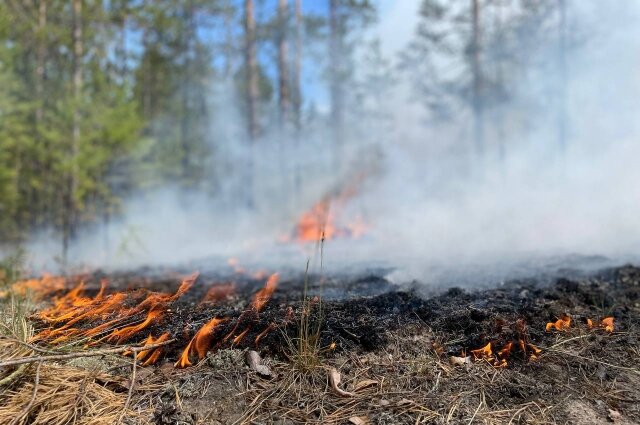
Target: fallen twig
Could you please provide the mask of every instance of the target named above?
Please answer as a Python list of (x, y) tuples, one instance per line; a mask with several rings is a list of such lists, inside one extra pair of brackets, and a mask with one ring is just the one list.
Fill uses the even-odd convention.
[(34, 385), (32, 395), (29, 402), (26, 407), (22, 410), (20, 414), (15, 417), (10, 423), (10, 425), (15, 425), (19, 423), (25, 415), (27, 415), (33, 406), (35, 402), (40, 376), (40, 369), (43, 362), (38, 362), (35, 375), (34, 381)]
[(171, 339), (164, 342), (142, 346), (124, 346), (108, 349), (95, 350), (87, 351), (56, 355), (33, 356), (11, 359), (0, 363), (0, 367), (4, 367), (24, 364), (38, 362), (55, 361), (66, 360), (84, 357), (100, 356), (110, 354), (118, 354), (126, 351), (130, 351), (134, 353), (145, 350), (149, 350), (168, 345), (176, 341), (175, 339)]
[(136, 378), (137, 356), (134, 355), (133, 358), (132, 372), (131, 377), (131, 381), (129, 386), (127, 398), (117, 422), (118, 425), (121, 423), (130, 403), (132, 396)]
[(548, 351), (562, 354), (577, 358), (583, 360), (590, 361), (604, 365), (610, 367), (617, 369), (630, 371), (640, 375), (640, 370), (632, 367), (628, 367), (616, 365), (595, 359), (578, 355), (573, 353), (561, 350), (553, 349), (548, 349)]
[(353, 397), (354, 395), (353, 393), (340, 389), (338, 386), (341, 381), (341, 374), (334, 368), (330, 368), (328, 371), (328, 376), (330, 385), (334, 392), (339, 395), (343, 397)]

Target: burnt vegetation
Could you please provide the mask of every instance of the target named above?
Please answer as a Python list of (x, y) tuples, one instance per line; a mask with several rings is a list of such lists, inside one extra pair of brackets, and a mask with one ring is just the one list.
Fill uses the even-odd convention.
[[(638, 382), (640, 269), (629, 266), (587, 274), (572, 273), (549, 282), (533, 279), (508, 281), (495, 288), (471, 291), (454, 287), (431, 295), (396, 286), (378, 276), (325, 278), (284, 276), (271, 296), (257, 309), (254, 304), (265, 289), (268, 276), (233, 275), (233, 290), (229, 290), (229, 279), (199, 274), (185, 290), (185, 280), (130, 275), (112, 276), (108, 289), (100, 289), (103, 275), (84, 276), (85, 294), (76, 295), (90, 299), (126, 294), (122, 309), (133, 309), (161, 293), (165, 298), (161, 318), (122, 339), (104, 337), (145, 322), (142, 309), (125, 323), (118, 322), (89, 338), (78, 332), (60, 342), (41, 336), (70, 322), (43, 319), (45, 307), (33, 316), (34, 336), (22, 348), (22, 356), (30, 355), (30, 346), (57, 354), (100, 349), (104, 346), (149, 344), (148, 335), (161, 336), (170, 344), (136, 354), (138, 370), (129, 406), (120, 408), (149, 411), (153, 423), (311, 422), (332, 423), (418, 423), (530, 423), (633, 423), (640, 420)], [(131, 353), (114, 360), (95, 362), (111, 377), (115, 400), (127, 396), (132, 386), (121, 380), (131, 376)], [(6, 416), (28, 399), (25, 387), (33, 389), (33, 374), (52, 370), (47, 361), (41, 368), (27, 368), (11, 384), (23, 390), (4, 394)], [(73, 327), (85, 331), (112, 322), (114, 313), (75, 322)], [(216, 318), (199, 350), (187, 348), (189, 364), (179, 363), (188, 344), (197, 344), (195, 336)], [(244, 352), (257, 350), (263, 358), (264, 369), (246, 366)], [(318, 338), (310, 342), (305, 363), (298, 359), (301, 338)], [(41, 412), (30, 410), (22, 423), (41, 423)], [(54, 304), (75, 291), (59, 290), (53, 292)], [(332, 369), (343, 381), (335, 384), (330, 377)], [(323, 299), (320, 295), (332, 292), (343, 296)], [(147, 420), (128, 413), (130, 422)], [(611, 317), (612, 330), (600, 322)], [(108, 410), (112, 416), (121, 411), (111, 406)]]

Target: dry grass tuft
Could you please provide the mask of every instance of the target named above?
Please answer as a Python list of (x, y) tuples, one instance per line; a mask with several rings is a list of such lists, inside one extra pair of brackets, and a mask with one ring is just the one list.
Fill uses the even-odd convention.
[[(41, 365), (37, 386), (34, 391), (35, 382), (30, 382), (25, 378), (24, 384), (16, 388), (5, 391), (0, 398), (2, 402), (0, 408), (0, 423), (12, 423), (19, 424), (46, 424), (50, 425), (75, 424), (115, 424), (122, 413), (127, 396), (124, 379), (105, 374), (59, 365)], [(126, 408), (124, 415), (130, 423), (145, 423), (151, 412), (141, 412)], [(29, 376), (37, 368), (34, 366), (29, 369)]]
[[(153, 411), (128, 408), (126, 404), (128, 388), (127, 378), (117, 377), (104, 373), (51, 362), (40, 362), (36, 364), (22, 364), (0, 370), (0, 423), (13, 425), (40, 424), (54, 425), (71, 424), (115, 424), (121, 416), (126, 424), (146, 424)], [(0, 301), (0, 358), (4, 361), (31, 357), (37, 354), (52, 353), (28, 342), (33, 335), (33, 328), (27, 318), (33, 307), (25, 294), (15, 294), (10, 289)], [(5, 280), (4, 285), (11, 285), (11, 280)], [(2, 276), (8, 276), (6, 271)]]

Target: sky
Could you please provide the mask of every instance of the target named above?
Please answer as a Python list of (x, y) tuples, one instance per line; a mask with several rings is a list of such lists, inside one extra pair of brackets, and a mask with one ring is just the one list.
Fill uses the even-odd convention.
[[(388, 59), (394, 59), (401, 50), (407, 45), (414, 33), (417, 23), (420, 0), (372, 0), (377, 12), (377, 20), (364, 35), (366, 40), (380, 39), (382, 51)], [(328, 88), (322, 78), (321, 72), (314, 57), (306, 56), (303, 68), (302, 84), (307, 104), (312, 103), (316, 109), (322, 112), (327, 112), (329, 108)], [(303, 13), (326, 16), (328, 12), (328, 6), (329, 0), (302, 0)], [(261, 3), (257, 13), (259, 19), (263, 19), (276, 12), (277, 0), (268, 0)], [(268, 71), (275, 76), (275, 64), (265, 56), (262, 63), (268, 66), (272, 65)]]

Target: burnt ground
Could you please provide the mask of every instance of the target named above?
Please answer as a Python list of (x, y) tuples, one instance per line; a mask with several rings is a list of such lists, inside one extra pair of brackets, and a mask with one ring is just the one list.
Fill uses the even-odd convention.
[[(384, 424), (445, 423), (550, 423), (573, 424), (615, 423), (624, 424), (640, 423), (640, 267), (626, 266), (583, 275), (571, 274), (553, 279), (522, 279), (504, 282), (497, 287), (476, 291), (452, 287), (435, 294), (425, 294), (421, 286), (398, 287), (376, 274), (355, 277), (311, 278), (306, 289), (301, 276), (283, 278), (272, 298), (259, 314), (243, 314), (252, 295), (263, 286), (265, 280), (234, 275), (235, 292), (219, 302), (202, 304), (203, 296), (212, 285), (223, 285), (229, 277), (201, 275), (192, 289), (174, 303), (163, 319), (148, 330), (157, 334), (167, 331), (176, 339), (156, 365), (138, 369), (132, 403), (139, 411), (150, 411), (152, 424), (275, 423), (361, 423)], [(212, 317), (230, 318), (218, 330), (208, 357), (193, 367), (178, 370), (172, 365), (195, 332)], [(142, 287), (169, 292), (177, 289), (177, 276), (142, 276), (125, 274), (111, 276), (111, 291)], [(492, 361), (474, 359), (462, 365), (452, 365), (450, 356), (463, 357), (490, 342), (497, 349), (514, 342), (506, 367), (495, 367)], [(272, 375), (261, 376), (245, 364), (245, 351), (259, 350)], [(300, 335), (305, 341), (312, 340), (315, 333), (300, 331), (306, 323), (312, 329), (320, 325), (318, 352), (300, 352)], [(615, 318), (615, 332), (587, 328), (587, 318), (596, 322), (609, 315)], [(545, 332), (545, 325), (567, 314), (573, 318), (569, 330)], [(343, 378), (339, 386), (350, 394), (340, 395), (327, 383), (329, 369), (335, 368)], [(222, 337), (235, 329), (250, 329), (239, 344), (221, 343)], [(521, 339), (543, 350), (536, 360), (518, 348)], [(131, 367), (108, 364), (109, 373), (129, 377)], [(97, 291), (99, 273), (87, 279), (88, 292)], [(255, 337), (270, 326), (271, 330), (255, 345)]]

